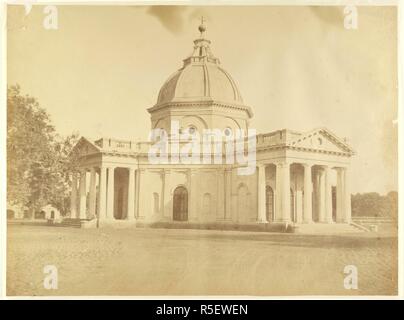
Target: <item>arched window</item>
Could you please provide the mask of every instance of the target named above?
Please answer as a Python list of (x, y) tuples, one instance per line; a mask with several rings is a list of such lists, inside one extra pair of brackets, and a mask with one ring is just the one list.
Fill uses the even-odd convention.
[(225, 136), (229, 137), (233, 135), (233, 131), (230, 127), (226, 127), (228, 128), (225, 128), (224, 133)]
[(211, 194), (207, 193), (206, 192), (203, 196), (202, 208), (203, 216), (209, 216), (209, 215), (211, 212)]
[(196, 133), (197, 130), (195, 126), (191, 125), (188, 127), (188, 133), (192, 135), (192, 134)]

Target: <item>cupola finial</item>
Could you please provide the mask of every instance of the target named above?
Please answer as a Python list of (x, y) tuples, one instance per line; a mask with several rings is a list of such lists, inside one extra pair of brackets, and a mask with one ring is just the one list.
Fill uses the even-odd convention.
[(205, 20), (203, 16), (201, 18), (201, 23), (198, 28), (198, 29), (200, 33), (201, 38), (203, 38), (203, 35), (206, 30), (206, 26), (204, 24)]

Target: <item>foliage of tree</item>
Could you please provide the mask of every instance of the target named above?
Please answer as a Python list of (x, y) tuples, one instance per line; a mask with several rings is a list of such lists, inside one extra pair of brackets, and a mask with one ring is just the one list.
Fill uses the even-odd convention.
[(385, 197), (375, 192), (362, 194), (358, 193), (352, 196), (352, 216), (361, 216), (382, 217), (386, 217), (397, 218), (398, 214), (398, 193), (394, 191), (390, 191)]
[(78, 138), (78, 134), (73, 134), (67, 137), (62, 137), (57, 134), (46, 111), (41, 107), (36, 99), (27, 95), (22, 95), (20, 88), (17, 84), (8, 88), (7, 103), (7, 201), (12, 204), (27, 206), (32, 212), (40, 209), (45, 205), (50, 204), (59, 209), (62, 213), (68, 211), (69, 178), (69, 171), (75, 166), (75, 162), (69, 155)]

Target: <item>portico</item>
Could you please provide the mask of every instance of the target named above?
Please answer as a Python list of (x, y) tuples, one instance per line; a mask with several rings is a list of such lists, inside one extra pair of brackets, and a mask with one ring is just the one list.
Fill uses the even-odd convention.
[[(347, 167), (336, 167), (329, 165), (310, 163), (301, 163), (284, 161), (261, 164), (257, 167), (258, 177), (258, 217), (257, 221), (261, 223), (279, 222), (286, 223), (349, 223), (351, 220), (351, 214), (350, 210), (351, 203), (350, 192), (348, 191), (349, 177), (349, 172)], [(332, 187), (333, 175), (337, 174), (335, 187), (336, 191), (336, 200), (333, 205), (333, 196)], [(269, 220), (267, 212), (274, 213)], [(333, 217), (333, 207), (336, 211), (336, 218)], [(275, 177), (274, 182), (269, 176)], [(276, 172), (271, 174), (271, 170)], [(270, 196), (265, 195), (270, 192)]]
[(72, 182), (70, 218), (91, 220), (96, 218), (99, 220), (136, 220), (136, 205), (135, 201), (136, 189), (136, 168), (132, 166), (119, 167), (115, 165), (107, 164), (103, 164), (98, 166), (90, 166), (80, 167), (80, 170), (72, 173), (71, 183)]

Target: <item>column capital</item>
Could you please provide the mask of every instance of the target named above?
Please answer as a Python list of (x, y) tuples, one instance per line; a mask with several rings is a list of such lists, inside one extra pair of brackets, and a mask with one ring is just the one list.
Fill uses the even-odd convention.
[(279, 167), (283, 168), (288, 167), (290, 166), (291, 162), (289, 161), (281, 161), (283, 162), (278, 162), (274, 164), (278, 167)]
[(305, 162), (300, 164), (302, 165), (302, 166), (306, 168), (310, 168), (314, 166), (315, 165), (311, 162)]
[(342, 173), (347, 170), (347, 167), (334, 167), (333, 169), (337, 171), (338, 173)]

